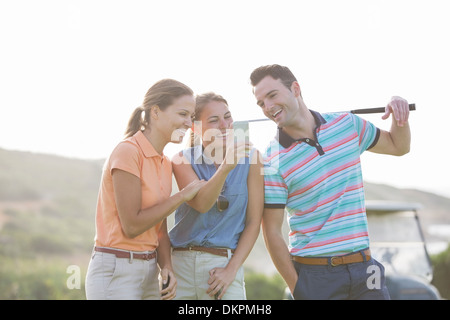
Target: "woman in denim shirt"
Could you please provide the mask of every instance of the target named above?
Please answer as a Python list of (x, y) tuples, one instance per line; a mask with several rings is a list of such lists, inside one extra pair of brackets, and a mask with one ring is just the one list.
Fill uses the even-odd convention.
[(177, 299), (246, 299), (243, 270), (242, 265), (249, 254), (259, 234), (264, 198), (264, 183), (260, 153), (244, 142), (236, 143), (233, 133), (233, 120), (226, 101), (222, 96), (212, 93), (197, 96), (193, 132), (197, 137), (201, 134), (201, 142), (196, 145), (191, 141), (191, 147), (177, 154), (172, 160), (174, 174), (180, 190), (193, 181), (203, 179), (207, 181), (194, 198), (178, 208), (175, 215), (175, 224), (169, 234), (173, 249), (173, 262), (174, 272), (177, 279)]

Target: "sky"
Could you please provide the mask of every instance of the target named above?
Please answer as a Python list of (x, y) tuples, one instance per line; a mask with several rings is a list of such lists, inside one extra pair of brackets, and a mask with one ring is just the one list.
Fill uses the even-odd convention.
[[(174, 78), (187, 84), (197, 93), (213, 91), (226, 97), (235, 121), (264, 118), (252, 94), (249, 76), (252, 70), (262, 65), (277, 63), (289, 67), (298, 78), (305, 103), (311, 109), (322, 112), (385, 106), (393, 95), (401, 96), (418, 107), (410, 116), (412, 135), (411, 152), (401, 158), (365, 152), (362, 157), (363, 174), (366, 181), (433, 192), (450, 197), (448, 130), (443, 122), (450, 117), (450, 103), (447, 96), (450, 86), (449, 4), (447, 0), (379, 0), (375, 1), (357, 0), (276, 0), (217, 1), (213, 0), (168, 1), (66, 0), (0, 0), (0, 148), (51, 154), (84, 159), (106, 158), (123, 136), (127, 122), (133, 110), (140, 105), (148, 88), (161, 78)], [(266, 121), (250, 126), (250, 140), (262, 151), (275, 133), (277, 127)], [(362, 116), (386, 131), (390, 128), (391, 120), (383, 121), (380, 114)], [(169, 156), (184, 146), (169, 144), (165, 152)]]

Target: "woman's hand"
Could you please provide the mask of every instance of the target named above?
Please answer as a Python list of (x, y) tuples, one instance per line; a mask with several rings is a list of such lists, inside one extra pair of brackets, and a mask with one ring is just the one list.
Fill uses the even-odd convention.
[(161, 294), (161, 299), (164, 300), (170, 300), (176, 297), (176, 291), (177, 281), (174, 274), (171, 270), (167, 268), (163, 268), (161, 271), (162, 284), (162, 288), (160, 292)]
[(220, 267), (216, 267), (209, 271), (210, 277), (207, 283), (211, 286), (206, 291), (211, 297), (216, 296), (219, 301), (222, 298), (226, 292), (228, 287), (234, 280), (236, 276), (236, 272), (230, 271), (229, 269)]
[(235, 167), (240, 160), (245, 157), (249, 157), (251, 147), (251, 143), (249, 142), (242, 141), (235, 139), (234, 135), (229, 134), (227, 140), (225, 157), (221, 165), (228, 167), (230, 171)]
[(198, 192), (202, 186), (206, 183), (206, 181), (202, 179), (203, 180), (197, 180), (193, 181), (190, 183), (179, 192), (182, 194), (184, 201), (188, 201), (195, 197)]

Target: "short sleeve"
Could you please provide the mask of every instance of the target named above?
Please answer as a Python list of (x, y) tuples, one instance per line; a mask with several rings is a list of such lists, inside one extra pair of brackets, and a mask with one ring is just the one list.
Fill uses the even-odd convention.
[(287, 202), (288, 194), (288, 189), (286, 184), (278, 168), (279, 161), (278, 156), (272, 157), (269, 161), (267, 157), (264, 158), (264, 174), (265, 196), (265, 208), (284, 208)]
[(350, 114), (359, 137), (359, 144), (360, 154), (369, 149), (375, 146), (378, 141), (380, 133), (380, 129), (370, 122), (360, 117), (353, 114)]
[(141, 178), (141, 156), (138, 147), (132, 143), (127, 141), (121, 141), (113, 151), (110, 157), (110, 170), (119, 169), (130, 173), (140, 178)]

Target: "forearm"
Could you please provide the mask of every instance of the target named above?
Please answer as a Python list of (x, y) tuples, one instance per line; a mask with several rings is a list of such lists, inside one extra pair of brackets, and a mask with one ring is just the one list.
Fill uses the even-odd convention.
[(159, 245), (157, 249), (157, 262), (160, 268), (160, 277), (162, 281), (162, 288), (160, 292), (161, 296), (163, 300), (169, 300), (174, 298), (176, 294), (177, 279), (176, 278), (173, 271), (171, 251), (171, 245), (169, 236), (167, 230), (167, 219), (165, 219), (159, 230), (158, 235)]
[(407, 122), (400, 127), (393, 119), (390, 131), (390, 135), (391, 139), (396, 151), (395, 155), (400, 156), (406, 154), (410, 151), (411, 137), (409, 123)]
[(159, 267), (162, 269), (166, 268), (170, 270), (173, 270), (172, 266), (171, 251), (171, 245), (167, 230), (167, 224), (166, 220), (165, 220), (158, 233), (159, 245), (157, 249), (157, 259)]
[(248, 188), (248, 201), (245, 225), (244, 229), (239, 239), (237, 247), (234, 255), (230, 262), (230, 267), (236, 270), (244, 263), (253, 247), (259, 235), (262, 218), (262, 214), (264, 205), (264, 179), (262, 174), (261, 176), (262, 162), (251, 164), (247, 180)]
[(240, 238), (235, 252), (225, 267), (217, 267), (210, 270), (210, 277), (208, 281), (209, 287), (206, 292), (212, 296), (218, 293), (218, 298), (221, 299), (226, 292), (228, 287), (235, 279), (240, 267), (241, 267), (249, 254), (259, 233), (259, 225), (253, 224), (251, 225), (247, 225)]
[(232, 257), (226, 267), (235, 273), (237, 273), (238, 269), (242, 266), (245, 261), (250, 253), (258, 237), (260, 230), (260, 222), (255, 221), (255, 222), (247, 225), (241, 235), (237, 246), (235, 251)]
[(285, 281), (292, 293), (294, 289), (298, 278), (297, 273), (293, 265), (289, 251), (285, 241), (280, 233), (275, 233), (263, 227), (263, 233), (266, 245), (273, 262), (276, 268)]
[(150, 228), (155, 226), (172, 213), (185, 201), (180, 191), (160, 203), (148, 208), (142, 209), (137, 213), (135, 217), (126, 224), (126, 230), (124, 230), (128, 237), (133, 238), (139, 235)]
[(221, 192), (227, 176), (229, 172), (226, 167), (219, 167), (215, 174), (211, 177), (199, 191), (195, 197), (190, 201), (188, 203), (190, 206), (199, 212), (204, 213), (208, 212), (212, 207), (215, 203)]
[(118, 169), (113, 171), (112, 176), (114, 191), (114, 195), (118, 213), (124, 234), (129, 238), (133, 238), (139, 235), (148, 229), (153, 227), (159, 223), (174, 211), (180, 205), (184, 202), (192, 199), (205, 182), (204, 180), (198, 180), (189, 184), (177, 193), (166, 199), (162, 199), (158, 204), (142, 209), (142, 188), (140, 178), (132, 174)]
[(399, 97), (393, 97), (391, 101), (386, 108), (386, 112), (381, 118), (385, 120), (392, 116), (392, 122), (390, 131), (381, 130), (377, 144), (369, 150), (376, 153), (401, 156), (409, 152), (410, 148), (411, 138), (409, 123), (409, 107), (407, 101)]

